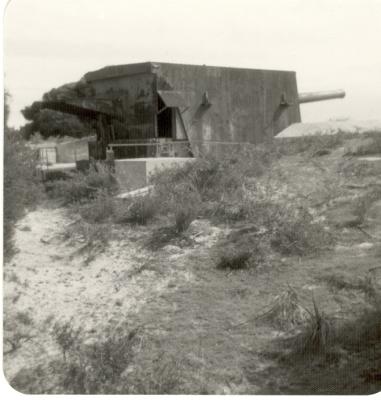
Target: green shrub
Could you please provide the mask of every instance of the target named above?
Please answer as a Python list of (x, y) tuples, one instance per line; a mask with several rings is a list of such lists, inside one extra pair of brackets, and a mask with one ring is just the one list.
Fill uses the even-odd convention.
[(200, 197), (197, 192), (192, 191), (191, 188), (188, 188), (178, 185), (179, 191), (173, 198), (173, 202), (175, 225), (176, 231), (179, 233), (186, 231), (193, 220), (196, 219), (201, 209), (201, 201)]
[(91, 166), (89, 170), (85, 172), (76, 171), (71, 174), (71, 179), (67, 179), (48, 182), (47, 187), (52, 196), (62, 200), (64, 204), (70, 204), (96, 198), (99, 190), (107, 191), (109, 193), (113, 193), (117, 187), (117, 183), (108, 166), (98, 163)]
[(297, 255), (301, 256), (313, 253), (327, 246), (331, 243), (332, 239), (322, 223), (314, 221), (314, 217), (307, 209), (303, 208), (286, 207), (283, 205), (278, 208), (276, 213), (272, 213), (271, 230), (270, 228), (271, 235), (270, 242), (273, 248), (285, 255)]
[(364, 160), (354, 159), (346, 160), (338, 165), (338, 173), (342, 175), (348, 179), (361, 179), (369, 177), (377, 177), (381, 175), (381, 163), (377, 162), (372, 162)]
[(276, 139), (277, 143), (277, 150), (279, 154), (286, 155), (293, 155), (305, 153), (307, 155), (312, 156), (327, 153), (343, 145), (346, 138), (352, 137), (352, 134), (347, 134), (344, 132), (339, 132), (339, 133), (330, 135), (326, 134), (318, 134), (309, 136), (305, 136), (289, 138), (280, 138)]
[(189, 226), (191, 223), (196, 217), (197, 216), (196, 211), (190, 204), (187, 205), (183, 207), (179, 206), (175, 211), (175, 224), (177, 232), (180, 233), (186, 231)]
[(220, 258), (216, 266), (217, 269), (226, 270), (235, 270), (244, 269), (249, 267), (249, 261), (251, 256), (251, 252), (245, 250), (235, 249), (230, 249), (230, 251), (225, 250), (223, 254), (221, 254)]
[(78, 209), (79, 213), (86, 222), (93, 223), (99, 223), (104, 222), (113, 218), (115, 211), (115, 201), (113, 197), (105, 190), (99, 190), (96, 194), (94, 199), (90, 200), (86, 203), (79, 205)]
[(235, 270), (249, 268), (254, 268), (264, 264), (269, 250), (265, 240), (261, 236), (257, 235), (257, 231), (251, 226), (231, 232), (227, 237), (221, 240), (214, 249), (218, 260), (216, 266), (217, 269), (224, 269)]
[(348, 143), (346, 150), (346, 155), (359, 156), (372, 155), (381, 153), (381, 131), (367, 131), (362, 134), (357, 136), (353, 141)]
[(52, 336), (60, 348), (63, 354), (63, 361), (56, 370), (60, 380), (60, 384), (64, 393), (83, 394), (90, 394), (113, 393), (118, 392), (118, 388), (123, 384), (122, 374), (130, 364), (133, 358), (133, 347), (135, 340), (136, 331), (131, 331), (127, 333), (123, 334), (118, 330), (110, 332), (105, 339), (100, 339), (87, 343), (81, 330), (73, 327), (71, 322), (61, 324), (56, 322), (52, 331)]
[(115, 210), (115, 214), (114, 218), (117, 223), (127, 223), (145, 225), (157, 214), (158, 208), (155, 198), (151, 195), (146, 195), (135, 198), (131, 200), (123, 200), (116, 203)]
[(22, 138), (19, 132), (5, 127), (4, 132), (4, 212), (4, 255), (6, 259), (10, 258), (14, 252), (13, 241), (12, 243), (14, 225), (24, 214), (26, 210), (34, 207), (44, 199), (44, 195), (43, 188), (36, 174), (37, 157), (36, 153), (26, 146), (26, 142)]
[[(111, 225), (108, 223), (101, 223), (87, 222), (82, 219), (80, 219), (73, 224), (69, 225), (66, 229), (65, 236), (71, 243), (78, 248), (72, 253), (71, 257), (78, 255), (84, 255), (85, 257), (84, 262), (86, 265), (92, 261), (97, 255), (105, 250), (111, 237)], [(82, 246), (77, 247), (79, 241)]]
[(365, 222), (367, 214), (369, 210), (373, 203), (380, 199), (381, 199), (381, 186), (376, 186), (361, 196), (358, 197), (354, 202), (353, 214), (358, 218), (359, 226)]
[(218, 201), (236, 192), (241, 186), (244, 179), (248, 177), (254, 177), (262, 175), (265, 169), (271, 162), (273, 158), (269, 152), (263, 147), (257, 147), (253, 146), (244, 150), (225, 156), (218, 157), (212, 154), (200, 157), (180, 167), (176, 167), (159, 172), (152, 178), (156, 193), (164, 206), (172, 205), (173, 197), (175, 200), (182, 191), (185, 195), (186, 192), (196, 193), (202, 202), (209, 201)]

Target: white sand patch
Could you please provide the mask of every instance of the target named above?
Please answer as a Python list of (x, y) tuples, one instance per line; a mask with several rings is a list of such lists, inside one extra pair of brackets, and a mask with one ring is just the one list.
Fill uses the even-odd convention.
[[(64, 227), (70, 223), (63, 209), (52, 209), (40, 208), (28, 214), (19, 224), (15, 234), (15, 246), (20, 250), (9, 264), (5, 265), (4, 300), (5, 314), (25, 312), (33, 319), (33, 325), (37, 330), (36, 338), (24, 344), (21, 348), (5, 357), (4, 366), (7, 375), (10, 379), (24, 366), (31, 366), (57, 354), (57, 348), (48, 333), (54, 321), (66, 322), (70, 319), (75, 327), (81, 327), (87, 337), (97, 336), (108, 326), (116, 326), (120, 323), (128, 322), (128, 316), (139, 312), (140, 308), (163, 291), (168, 289), (168, 283), (181, 279), (191, 280), (193, 277), (178, 268), (180, 255), (176, 256), (176, 269), (171, 267), (169, 259), (164, 273), (158, 270), (156, 257), (160, 256), (145, 250), (136, 238), (132, 228), (125, 227), (125, 239), (111, 242), (106, 251), (86, 266), (78, 256), (73, 258), (72, 254), (82, 243), (71, 245), (63, 238)], [(49, 325), (43, 322), (51, 319)]]

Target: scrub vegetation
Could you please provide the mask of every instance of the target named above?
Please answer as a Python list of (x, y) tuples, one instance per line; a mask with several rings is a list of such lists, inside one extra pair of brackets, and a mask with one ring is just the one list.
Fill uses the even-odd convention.
[[(5, 265), (4, 333), (6, 374), (13, 387), (25, 393), (128, 394), (372, 394), (381, 388), (381, 287), (381, 271), (378, 266), (381, 231), (380, 179), (373, 169), (378, 167), (347, 155), (346, 144), (354, 138), (342, 132), (338, 135), (270, 142), (222, 157), (202, 156), (180, 168), (169, 169), (154, 175), (151, 190), (134, 197), (121, 198), (111, 170), (101, 163), (91, 165), (88, 171), (71, 173), (64, 179), (49, 180), (35, 196), (30, 184), (33, 174), (32, 159), (17, 135), (6, 140), (5, 211), (6, 236), (11, 239), (14, 223), (22, 218), (24, 228), (30, 221), (30, 229), (15, 230), (16, 241), (41, 235), (34, 243), (45, 258), (27, 263), (17, 255)], [(39, 210), (24, 217), (25, 210), (38, 201), (43, 214), (50, 215), (48, 239), (44, 227), (37, 228), (32, 222), (39, 219)], [(364, 139), (380, 140), (373, 132)], [(55, 298), (55, 284), (63, 294)], [(41, 203), (41, 192), (49, 198)]]

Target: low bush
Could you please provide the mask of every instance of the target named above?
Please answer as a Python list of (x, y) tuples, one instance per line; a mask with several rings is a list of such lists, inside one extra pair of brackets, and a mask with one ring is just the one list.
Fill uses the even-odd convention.
[(345, 134), (345, 132), (340, 132), (336, 134), (317, 134), (309, 136), (304, 136), (289, 138), (280, 138), (276, 139), (277, 145), (277, 153), (284, 155), (293, 155), (305, 153), (306, 155), (313, 156), (326, 154), (335, 149), (343, 145), (345, 141), (345, 139), (352, 136), (351, 134)]
[(266, 242), (261, 235), (252, 232), (252, 229), (241, 229), (230, 234), (227, 238), (220, 241), (216, 247), (215, 250), (218, 261), (216, 267), (218, 269), (236, 270), (250, 268), (255, 268), (266, 264), (266, 260), (268, 255), (268, 247)]
[(95, 198), (85, 203), (78, 206), (78, 211), (84, 220), (90, 223), (101, 223), (112, 219), (114, 215), (115, 211), (115, 200), (106, 190), (100, 190), (95, 194)]
[(173, 207), (173, 211), (176, 231), (179, 233), (185, 232), (193, 220), (196, 219), (201, 210), (202, 205), (200, 197), (197, 192), (190, 190), (185, 190), (180, 186), (179, 193), (175, 194), (172, 200)]
[[(111, 237), (111, 227), (109, 223), (101, 223), (87, 222), (82, 219), (80, 219), (67, 227), (65, 233), (65, 238), (78, 248), (72, 253), (71, 258), (77, 255), (84, 256), (84, 263), (87, 265), (99, 254), (105, 250)], [(78, 247), (78, 243), (82, 244)]]
[(61, 199), (65, 205), (86, 201), (96, 198), (100, 190), (112, 193), (116, 191), (117, 183), (115, 178), (108, 167), (100, 163), (90, 165), (90, 170), (83, 172), (77, 171), (70, 174), (70, 179), (62, 179), (55, 181), (51, 181), (46, 184), (48, 190), (52, 197)]
[(364, 223), (366, 219), (369, 210), (374, 202), (381, 199), (381, 186), (375, 186), (362, 195), (356, 198), (353, 205), (353, 213), (358, 219), (360, 225)]
[(117, 393), (119, 389), (123, 384), (122, 374), (130, 364), (133, 358), (133, 346), (135, 342), (135, 330), (122, 334), (119, 330), (109, 333), (105, 339), (100, 339), (87, 343), (80, 329), (74, 328), (70, 322), (65, 323), (56, 323), (53, 328), (52, 335), (54, 339), (60, 348), (63, 354), (63, 362), (55, 369), (60, 378), (60, 385), (64, 393), (69, 394), (86, 394)]
[(223, 254), (220, 255), (220, 258), (216, 266), (217, 269), (226, 270), (234, 270), (245, 269), (249, 267), (250, 265), (249, 261), (251, 257), (251, 252), (243, 250), (235, 249), (231, 249), (229, 250), (225, 250)]
[(315, 220), (312, 214), (307, 208), (282, 205), (276, 205), (275, 212), (271, 212), (268, 225), (270, 228), (270, 242), (272, 247), (276, 250), (285, 255), (297, 255), (301, 256), (315, 253), (325, 247), (332, 244), (332, 237), (321, 222)]
[(367, 131), (362, 134), (357, 136), (354, 140), (349, 142), (346, 148), (346, 155), (357, 156), (362, 156), (380, 154), (381, 152), (381, 131), (373, 130), (375, 131)]
[(371, 177), (377, 177), (381, 175), (381, 166), (379, 162), (371, 162), (364, 160), (355, 159), (346, 160), (338, 165), (338, 173), (344, 176), (345, 178), (350, 179), (360, 180), (364, 178)]
[(43, 188), (36, 174), (37, 157), (36, 153), (27, 147), (26, 143), (22, 138), (20, 132), (5, 127), (4, 132), (4, 212), (4, 253), (5, 259), (9, 259), (14, 253), (13, 240), (13, 231), (15, 223), (23, 216), (26, 210), (34, 207), (44, 199), (44, 193)]
[(158, 211), (158, 207), (155, 198), (151, 195), (145, 195), (129, 200), (122, 200), (114, 203), (114, 218), (115, 222), (120, 223), (127, 223), (145, 225), (156, 215)]
[(218, 157), (215, 155), (211, 154), (197, 158), (181, 167), (177, 167), (163, 171), (157, 173), (152, 179), (156, 191), (164, 206), (171, 202), (172, 197), (176, 198), (181, 191), (185, 194), (189, 192), (197, 194), (202, 202), (209, 201), (219, 201), (234, 193), (241, 187), (243, 179), (261, 176), (264, 172), (266, 167), (275, 159), (271, 147), (269, 151), (266, 147), (255, 146), (253, 145), (244, 150), (227, 155)]

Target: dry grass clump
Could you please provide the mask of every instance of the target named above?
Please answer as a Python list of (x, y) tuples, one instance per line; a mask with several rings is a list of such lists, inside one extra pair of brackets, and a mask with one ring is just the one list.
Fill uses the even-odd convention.
[(133, 347), (136, 341), (136, 330), (121, 332), (120, 330), (109, 332), (105, 338), (94, 341), (87, 342), (83, 334), (80, 329), (74, 328), (71, 322), (64, 323), (56, 323), (52, 330), (52, 336), (61, 350), (63, 355), (63, 362), (56, 365), (56, 372), (60, 378), (60, 385), (63, 393), (82, 394), (86, 394), (117, 393), (123, 383), (122, 374), (131, 363), (133, 358)]
[(303, 332), (297, 337), (296, 344), (296, 352), (304, 355), (313, 354), (324, 355), (332, 344), (332, 333), (331, 324), (323, 313), (321, 313), (313, 297), (313, 312), (309, 312), (310, 317), (306, 326), (305, 327)]
[(66, 228), (64, 237), (71, 243), (78, 248), (72, 253), (71, 257), (78, 256), (84, 256), (84, 263), (87, 265), (99, 254), (105, 250), (111, 237), (111, 228), (110, 224), (104, 223), (90, 223), (82, 219), (80, 219)]
[(277, 329), (288, 330), (293, 329), (302, 325), (309, 319), (309, 313), (300, 303), (297, 292), (292, 287), (288, 286), (286, 290), (282, 291), (280, 294), (276, 296), (272, 305), (268, 310), (257, 318), (262, 321), (268, 323)]

